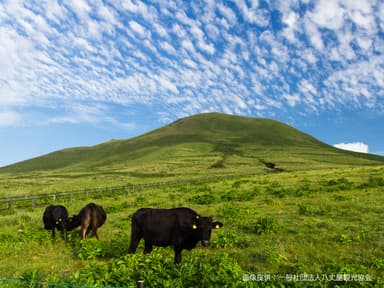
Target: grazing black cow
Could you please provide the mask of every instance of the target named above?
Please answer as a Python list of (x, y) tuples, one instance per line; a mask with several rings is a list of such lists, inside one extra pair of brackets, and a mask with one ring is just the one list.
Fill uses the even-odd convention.
[(74, 216), (70, 218), (70, 222), (68, 226), (68, 230), (72, 230), (80, 226), (81, 226), (81, 236), (82, 240), (84, 240), (88, 231), (92, 229), (92, 234), (98, 239), (97, 229), (105, 223), (107, 217), (105, 210), (102, 208), (103, 207), (93, 203), (88, 203), (85, 207), (81, 209), (79, 214)]
[(46, 208), (43, 215), (44, 228), (47, 230), (51, 230), (52, 236), (52, 238), (55, 238), (55, 231), (56, 227), (60, 232), (61, 230), (62, 237), (63, 239), (66, 234), (68, 222), (68, 213), (66, 207), (65, 207), (61, 205), (51, 205), (47, 207)]
[(192, 250), (200, 240), (202, 245), (206, 247), (210, 244), (210, 239), (212, 228), (219, 228), (224, 225), (220, 222), (213, 222), (212, 217), (203, 217), (199, 215), (191, 209), (182, 207), (183, 208), (163, 209), (141, 208), (134, 213), (132, 217), (131, 238), (129, 253), (134, 253), (142, 237), (145, 242), (144, 254), (152, 252), (153, 246), (173, 246), (175, 254), (174, 259), (174, 263), (180, 263), (182, 259), (182, 249)]

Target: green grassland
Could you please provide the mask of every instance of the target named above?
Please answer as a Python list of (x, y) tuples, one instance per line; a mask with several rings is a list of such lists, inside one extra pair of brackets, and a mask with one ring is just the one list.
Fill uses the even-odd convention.
[[(325, 144), (285, 124), (270, 120), (210, 113), (185, 118), (146, 134), (129, 140), (114, 140), (91, 147), (66, 149), (6, 167), (0, 168), (0, 198), (120, 185), (200, 179), (200, 181), (174, 185), (158, 185), (119, 195), (105, 195), (87, 199), (74, 197), (73, 201), (57, 202), (66, 206), (71, 214), (77, 213), (83, 206), (92, 201), (103, 206), (108, 214), (106, 224), (99, 229), (100, 242), (94, 239), (80, 240), (78, 229), (70, 232), (66, 241), (59, 238), (53, 243), (49, 232), (43, 229), (42, 216), (45, 207), (12, 210), (0, 212), (0, 287), (46, 287), (41, 282), (66, 283), (66, 287), (107, 286), (131, 286), (139, 279), (144, 279), (148, 287), (384, 287), (384, 227), (383, 220), (384, 186), (384, 157), (340, 150)], [(205, 248), (199, 246), (191, 251), (183, 251), (183, 262), (179, 265), (173, 265), (173, 251), (169, 248), (157, 248), (149, 255), (142, 255), (142, 243), (135, 255), (127, 254), (130, 236), (130, 217), (139, 207), (174, 207), (188, 206), (203, 215), (212, 216), (224, 223), (223, 228), (213, 231), (211, 247)], [(317, 281), (291, 281), (296, 277), (305, 277)], [(273, 162), (277, 169), (267, 168), (262, 161)], [(258, 277), (269, 281), (256, 281), (253, 277)], [(337, 277), (345, 277), (343, 281), (335, 281)], [(214, 177), (224, 175), (231, 176), (227, 178)]]
[[(63, 203), (73, 215), (90, 200), (103, 206), (108, 213), (107, 223), (99, 229), (100, 242), (91, 238), (81, 243), (78, 230), (70, 233), (68, 242), (60, 239), (52, 243), (49, 232), (44, 231), (41, 219), (44, 207), (14, 211), (0, 217), (0, 273), (3, 277), (87, 285), (123, 286), (142, 278), (147, 280), (148, 287), (159, 287), (159, 276), (166, 285), (183, 285), (188, 282), (193, 287), (202, 287), (190, 279), (200, 280), (205, 277), (207, 287), (224, 284), (234, 287), (268, 284), (273, 286), (273, 282), (243, 282), (242, 275), (266, 275), (279, 276), (307, 274), (312, 275), (368, 275), (372, 281), (328, 282), (310, 282), (315, 287), (327, 287), (332, 284), (345, 285), (349, 287), (382, 287), (384, 276), (384, 236), (382, 216), (384, 197), (384, 166), (370, 167), (340, 168), (310, 171), (271, 173), (190, 184), (150, 188), (127, 195), (77, 200), (70, 203)], [(154, 249), (153, 255), (142, 255), (142, 246), (135, 255), (127, 255), (130, 233), (130, 217), (138, 207), (173, 207), (188, 206), (202, 214), (213, 216), (224, 223), (223, 229), (213, 231), (210, 248), (198, 247), (191, 251), (183, 251), (184, 260), (181, 265), (173, 265), (173, 250), (165, 248)], [(222, 269), (222, 275), (211, 283), (210, 276), (205, 269), (212, 266)], [(280, 280), (278, 285), (289, 285), (294, 283)], [(308, 282), (294, 282), (298, 285), (308, 285)], [(122, 277), (120, 269), (129, 274)]]

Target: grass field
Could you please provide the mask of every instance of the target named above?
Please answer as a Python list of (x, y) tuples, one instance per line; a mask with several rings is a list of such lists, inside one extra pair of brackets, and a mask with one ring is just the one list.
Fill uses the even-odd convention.
[[(92, 201), (103, 206), (108, 214), (106, 224), (99, 229), (100, 242), (91, 238), (80, 242), (79, 231), (72, 231), (65, 242), (59, 238), (53, 243), (49, 232), (43, 230), (42, 215), (45, 207), (1, 211), (0, 220), (0, 287), (91, 287), (95, 286), (124, 287), (134, 285), (137, 280), (144, 279), (148, 287), (384, 287), (384, 229), (383, 214), (384, 192), (384, 157), (339, 150), (285, 124), (271, 120), (208, 113), (185, 118), (133, 139), (111, 141), (90, 147), (71, 148), (0, 168), (0, 199), (131, 184), (160, 183), (168, 181), (192, 181), (178, 185), (159, 185), (138, 190), (122, 195), (106, 195), (57, 203), (66, 205), (70, 214), (77, 214), (82, 207)], [(132, 256), (127, 254), (130, 237), (130, 216), (140, 207), (190, 207), (202, 215), (213, 216), (225, 226), (212, 232), (212, 245), (208, 248), (198, 247), (191, 251), (183, 251), (182, 265), (174, 265), (172, 248), (159, 248), (144, 257), (140, 251)], [(274, 163), (275, 168), (267, 168), (266, 162)], [(214, 178), (226, 175), (230, 178)], [(206, 179), (198, 182), (192, 179)], [(48, 283), (62, 283), (55, 286)]]
[[(382, 217), (384, 198), (384, 166), (350, 167), (276, 173), (260, 173), (253, 176), (240, 176), (224, 180), (148, 189), (124, 196), (80, 200), (65, 204), (71, 214), (77, 213), (86, 203), (93, 201), (103, 206), (109, 215), (107, 221), (99, 231), (100, 241), (91, 239), (81, 242), (77, 231), (70, 232), (68, 241), (58, 240), (52, 243), (49, 232), (44, 231), (41, 219), (44, 207), (14, 211), (0, 217), (0, 273), (2, 277), (78, 285), (128, 286), (140, 278), (145, 279), (148, 287), (221, 287), (225, 284), (229, 287), (261, 286), (276, 287), (326, 287), (341, 285), (348, 287), (382, 287), (384, 283), (384, 234)], [(212, 233), (212, 245), (208, 248), (199, 247), (191, 251), (183, 251), (183, 264), (173, 265), (173, 250), (166, 248), (156, 249), (151, 255), (141, 256), (141, 249), (134, 255), (127, 255), (130, 235), (130, 217), (138, 207), (173, 207), (188, 206), (203, 215), (210, 215), (223, 222), (225, 227)], [(294, 277), (323, 277), (313, 281), (290, 281)], [(254, 277), (273, 279), (269, 281), (252, 281)], [(69, 176), (63, 183), (63, 189), (72, 180)], [(24, 187), (31, 187), (36, 184), (27, 182)], [(336, 282), (336, 276), (347, 281)]]

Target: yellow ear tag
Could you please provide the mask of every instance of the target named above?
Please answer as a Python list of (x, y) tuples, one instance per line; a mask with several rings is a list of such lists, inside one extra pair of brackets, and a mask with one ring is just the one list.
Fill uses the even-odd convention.
[(197, 225), (193, 224), (192, 227), (193, 229), (197, 229)]
[(218, 229), (220, 228), (220, 225), (218, 224), (216, 224), (215, 228)]

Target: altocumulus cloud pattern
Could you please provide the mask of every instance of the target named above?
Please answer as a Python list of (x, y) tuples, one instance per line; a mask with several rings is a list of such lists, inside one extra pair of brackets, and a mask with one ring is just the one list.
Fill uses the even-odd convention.
[(0, 1), (0, 125), (15, 125), (27, 121), (51, 123), (87, 123), (100, 121), (124, 124), (124, 111), (132, 108), (153, 113), (164, 122), (204, 111), (221, 111), (227, 113), (249, 115), (266, 115), (294, 111), (303, 115), (338, 109), (366, 109), (370, 111), (383, 111), (384, 85), (384, 1), (333, 0), (305, 1), (289, 0), (245, 1), (241, 0), (227, 1), (208, 0), (204, 1), (122, 1), (88, 1), (82, 0), (60, 1), (53, 0), (23, 1)]

